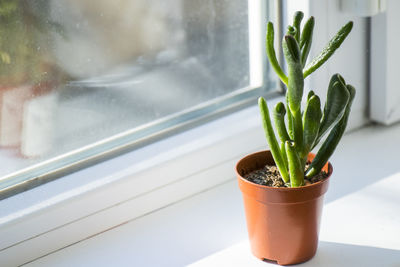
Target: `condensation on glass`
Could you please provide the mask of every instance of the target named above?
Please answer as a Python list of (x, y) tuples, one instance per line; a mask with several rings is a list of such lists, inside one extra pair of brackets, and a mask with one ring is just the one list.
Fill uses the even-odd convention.
[(1, 161), (0, 178), (22, 169), (44, 162), (72, 152), (85, 153), (84, 148), (125, 132), (132, 132), (141, 129), (143, 138), (147, 126), (152, 127), (159, 122), (166, 127), (184, 120), (186, 114), (213, 104), (214, 100), (253, 86), (251, 80), (252, 56), (249, 47), (252, 41), (249, 12), (264, 14), (259, 10), (249, 10), (250, 3), (263, 1), (223, 0), (118, 0), (114, 1), (104, 0), (5, 0), (0, 2), (0, 154)]

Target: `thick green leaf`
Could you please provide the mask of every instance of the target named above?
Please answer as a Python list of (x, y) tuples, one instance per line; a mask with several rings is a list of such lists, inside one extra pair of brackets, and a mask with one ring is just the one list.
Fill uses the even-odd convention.
[(317, 140), (314, 145), (315, 146), (326, 132), (330, 129), (341, 119), (343, 115), (350, 96), (343, 79), (338, 73), (332, 76), (329, 84), (326, 103), (325, 103), (323, 115), (321, 123)]
[(276, 55), (274, 47), (274, 30), (272, 22), (270, 22), (267, 24), (266, 45), (266, 53), (272, 67), (277, 74), (278, 76), (286, 86), (288, 82), (288, 78), (285, 74), (280, 66), (278, 61)]
[[(288, 133), (291, 140), (292, 139), (293, 141), (294, 135), (294, 127), (292, 113), (291, 115), (290, 108), (287, 112), (288, 129)], [(288, 94), (286, 94), (286, 106), (289, 107), (288, 96)]]
[(341, 139), (345, 131), (347, 124), (352, 105), (355, 95), (355, 89), (352, 85), (347, 85), (346, 87), (349, 93), (350, 97), (348, 104), (347, 104), (345, 112), (341, 120), (337, 123), (328, 136), (317, 153), (309, 168), (306, 173), (306, 177), (310, 178), (319, 173), (330, 157), (333, 153)]
[(285, 142), (281, 142), (280, 145), (280, 149), (282, 156), (287, 172), (289, 171), (287, 154), (286, 153)]
[(317, 69), (329, 59), (333, 54), (340, 46), (348, 35), (352, 29), (353, 25), (353, 21), (350, 21), (338, 31), (338, 33), (331, 39), (327, 45), (316, 58), (314, 58), (312, 62), (307, 66), (305, 71), (304, 72), (304, 78), (305, 78)]
[(307, 21), (304, 26), (303, 30), (301, 34), (300, 42), (301, 58), (301, 62), (303, 67), (303, 69), (305, 65), (309, 54), (312, 43), (313, 31), (315, 22), (314, 17), (311, 16)]
[(285, 58), (285, 59), (291, 63), (294, 62), (298, 63), (299, 61), (300, 63), (300, 50), (297, 42), (292, 35), (285, 35), (283, 42), (283, 47)]
[(267, 141), (269, 145), (272, 155), (277, 166), (285, 183), (289, 182), (289, 175), (283, 158), (280, 149), (280, 147), (276, 139), (275, 135), (274, 130), (271, 123), (268, 107), (264, 98), (260, 97), (258, 101), (259, 106), (262, 119), (263, 126)]
[(300, 51), (297, 42), (292, 35), (286, 35), (283, 41), (283, 52), (287, 63), (288, 69), (288, 81), (287, 90), (288, 104), (292, 114), (298, 111), (300, 108), (304, 87), (304, 82), (301, 62), (300, 55)]
[(304, 87), (304, 81), (302, 73), (302, 68), (300, 56), (300, 52), (298, 44), (294, 37), (287, 34), (284, 39), (283, 46), (284, 55), (288, 66), (288, 81), (287, 98), (290, 116), (291, 122), (289, 131), (292, 131), (293, 139), (296, 145), (296, 149), (300, 152), (302, 149), (303, 135), (302, 128), (301, 103), (303, 95)]
[(303, 116), (303, 149), (301, 157), (306, 157), (311, 150), (316, 139), (317, 139), (322, 115), (321, 108), (320, 100), (317, 95), (313, 95), (308, 99)]
[(301, 23), (302, 20), (304, 16), (303, 12), (299, 11), (298, 11), (296, 12), (295, 12), (293, 20), (293, 27), (295, 28), (296, 32), (294, 36), (297, 42), (299, 43), (300, 41)]
[(289, 25), (287, 28), (286, 36), (287, 35), (291, 35), (289, 36), (295, 37), (296, 33), (296, 28), (292, 27), (294, 26)]
[(292, 113), (293, 123), (293, 139), (295, 143), (296, 149), (300, 155), (303, 150), (303, 136), (302, 117), (301, 111), (300, 109)]
[(307, 101), (313, 96), (315, 95), (315, 92), (312, 90), (310, 90), (307, 96)]
[(290, 138), (287, 131), (285, 123), (285, 116), (286, 112), (285, 105), (281, 102), (280, 102), (275, 105), (273, 115), (274, 120), (276, 129), (277, 129), (278, 135), (280, 139), (283, 143), (290, 139)]

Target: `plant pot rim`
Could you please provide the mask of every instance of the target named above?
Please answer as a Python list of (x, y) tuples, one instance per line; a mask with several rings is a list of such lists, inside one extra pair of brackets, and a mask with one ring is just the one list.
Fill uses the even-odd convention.
[[(330, 178), (332, 174), (333, 170), (333, 168), (330, 162), (328, 161), (324, 167), (324, 169), (327, 169), (328, 177), (327, 177), (320, 181), (308, 185), (304, 185), (299, 187), (275, 187), (257, 184), (250, 181), (249, 181), (242, 176), (238, 170), (238, 167), (240, 163), (244, 160), (259, 154), (270, 152), (270, 150), (262, 150), (247, 155), (238, 160), (235, 166), (235, 171), (238, 178), (239, 179), (243, 182), (249, 185), (257, 187), (261, 189), (273, 190), (278, 191), (302, 191), (306, 189), (306, 188), (310, 188), (321, 185), (327, 182)], [(315, 156), (315, 154), (310, 152), (309, 155)]]

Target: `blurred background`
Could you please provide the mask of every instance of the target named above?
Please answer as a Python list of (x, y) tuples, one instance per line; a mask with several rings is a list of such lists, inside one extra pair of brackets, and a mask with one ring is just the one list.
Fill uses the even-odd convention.
[(159, 128), (170, 126), (184, 120), (184, 114), (211, 103), (216, 99), (250, 86), (249, 67), (249, 35), (247, 2), (238, 0), (173, 0), (167, 1), (145, 0), (118, 0), (114, 1), (100, 0), (5, 0), (0, 2), (0, 161), (0, 177), (32, 165), (96, 143), (114, 135), (163, 123)]

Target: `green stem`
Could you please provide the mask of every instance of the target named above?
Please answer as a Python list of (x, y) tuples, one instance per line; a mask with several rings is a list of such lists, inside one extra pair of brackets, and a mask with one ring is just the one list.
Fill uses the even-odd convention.
[(289, 167), (290, 179), (291, 187), (298, 187), (303, 185), (304, 181), (304, 174), (299, 156), (298, 155), (295, 148), (295, 144), (293, 142), (287, 141), (285, 144), (286, 151), (288, 159)]

